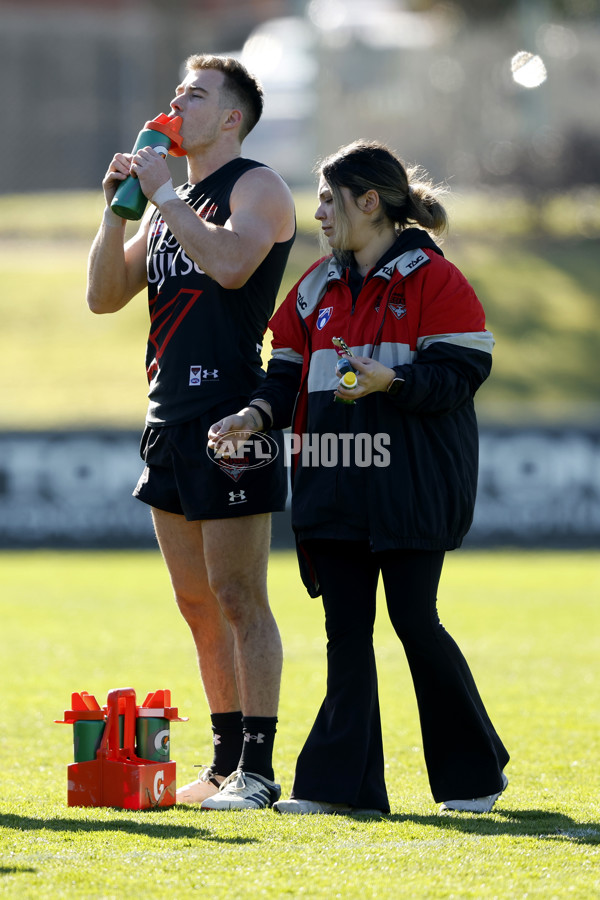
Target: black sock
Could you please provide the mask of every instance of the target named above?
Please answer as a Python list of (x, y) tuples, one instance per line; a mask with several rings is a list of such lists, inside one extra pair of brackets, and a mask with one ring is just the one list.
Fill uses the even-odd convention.
[(243, 747), (239, 767), (246, 772), (258, 774), (270, 780), (274, 780), (274, 771), (272, 765), (273, 748), (277, 722), (277, 717), (249, 717), (243, 716)]
[(227, 713), (217, 713), (211, 714), (214, 750), (213, 760), (211, 767), (215, 774), (226, 776), (237, 770), (240, 752), (243, 742), (243, 723), (241, 711)]

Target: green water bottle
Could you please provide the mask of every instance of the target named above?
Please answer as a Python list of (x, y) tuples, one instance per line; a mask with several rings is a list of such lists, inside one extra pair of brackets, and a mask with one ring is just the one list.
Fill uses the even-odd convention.
[(153, 717), (139, 716), (136, 720), (136, 753), (139, 758), (157, 762), (170, 761), (170, 724), (168, 719), (160, 717)]
[[(182, 122), (181, 116), (169, 116), (162, 114), (145, 124), (144, 128), (139, 134), (132, 152), (134, 154), (144, 147), (151, 147), (164, 158), (169, 154), (176, 156), (184, 156), (186, 152), (182, 147), (182, 138), (179, 132)], [(130, 174), (119, 186), (111, 203), (111, 209), (116, 215), (129, 220), (139, 220), (142, 216), (147, 204), (147, 199), (142, 190), (138, 178)]]
[(76, 720), (73, 724), (74, 752), (74, 762), (81, 762), (96, 760), (96, 754), (100, 746), (103, 737), (105, 725), (104, 719), (96, 720)]

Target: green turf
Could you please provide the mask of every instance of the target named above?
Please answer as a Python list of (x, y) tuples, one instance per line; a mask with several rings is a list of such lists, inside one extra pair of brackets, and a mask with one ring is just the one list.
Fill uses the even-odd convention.
[[(497, 339), (492, 376), (478, 394), (478, 408), (483, 421), (597, 421), (600, 356), (596, 324), (600, 311), (597, 239), (600, 229), (597, 206), (581, 197), (556, 197), (539, 207), (521, 197), (456, 195), (450, 201), (451, 228), (443, 249), (475, 285), (486, 310), (488, 326)], [(43, 428), (104, 425), (139, 427), (145, 414), (147, 386), (143, 364), (148, 323), (145, 299), (142, 294), (117, 315), (93, 316), (85, 305), (86, 264), (89, 247), (103, 206), (98, 192), (55, 195), (0, 197), (0, 301), (4, 337), (0, 365), (0, 380), (3, 386), (1, 422), (4, 428)], [(299, 232), (280, 293), (280, 300), (318, 253), (313, 192), (297, 192)]]
[[(194, 775), (193, 764), (210, 761), (207, 715), (188, 632), (171, 599), (167, 575), (157, 553), (36, 553), (3, 553), (0, 560), (2, 727), (2, 773), (0, 890), (9, 898), (123, 898), (206, 895), (212, 898), (475, 898), (592, 898), (600, 895), (600, 774), (600, 693), (597, 676), (600, 647), (600, 559), (596, 553), (449, 553), (440, 596), (441, 618), (466, 653), (494, 722), (510, 750), (509, 787), (491, 816), (437, 816), (424, 770), (414, 697), (403, 655), (384, 616), (376, 629), (391, 816), (383, 820), (321, 817), (280, 817), (271, 811), (203, 814), (186, 807), (144, 812), (66, 806), (66, 766), (72, 760), (71, 726), (52, 724), (70, 704), (70, 692), (88, 690), (104, 703), (109, 688), (132, 686), (142, 698), (147, 691), (170, 687), (174, 703), (191, 721), (172, 725), (172, 749), (180, 784)], [(270, 592), (283, 637), (286, 657), (275, 764), (285, 794), (289, 791), (296, 757), (323, 695), (324, 643), (319, 601), (309, 599), (300, 585), (292, 554), (273, 554), (270, 571)]]

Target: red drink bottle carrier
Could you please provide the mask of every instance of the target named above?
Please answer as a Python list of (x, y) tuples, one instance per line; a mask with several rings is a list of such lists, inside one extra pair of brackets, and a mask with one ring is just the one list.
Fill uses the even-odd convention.
[(148, 694), (141, 707), (136, 705), (136, 696), (133, 688), (123, 688), (109, 691), (106, 706), (101, 708), (93, 695), (84, 692), (72, 694), (72, 709), (65, 711), (64, 719), (55, 721), (74, 726), (75, 762), (68, 766), (68, 806), (97, 806), (139, 810), (174, 805), (176, 788), (176, 763), (170, 760), (170, 721), (188, 721), (178, 715), (178, 709), (171, 706), (170, 690), (161, 690)]

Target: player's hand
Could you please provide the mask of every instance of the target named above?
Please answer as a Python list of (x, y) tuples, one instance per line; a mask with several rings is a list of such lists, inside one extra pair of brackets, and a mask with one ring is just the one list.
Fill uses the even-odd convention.
[(261, 430), (263, 426), (259, 411), (253, 408), (240, 411), (238, 414), (231, 415), (224, 418), (211, 426), (208, 433), (208, 448), (212, 450), (216, 458), (228, 459), (230, 455), (254, 433)]
[(357, 373), (357, 386), (351, 389), (347, 389), (342, 386), (337, 387), (335, 395), (344, 400), (354, 400), (375, 392), (386, 391), (390, 383), (395, 376), (395, 371), (379, 362), (368, 357), (349, 357), (345, 355)]
[(146, 147), (139, 150), (132, 159), (131, 168), (131, 172), (138, 177), (143, 192), (147, 198), (151, 198), (160, 186), (172, 180), (168, 166), (163, 157), (150, 147)]
[(126, 154), (118, 153), (113, 157), (102, 183), (107, 207), (112, 201), (120, 183), (129, 176), (131, 168), (132, 154)]

